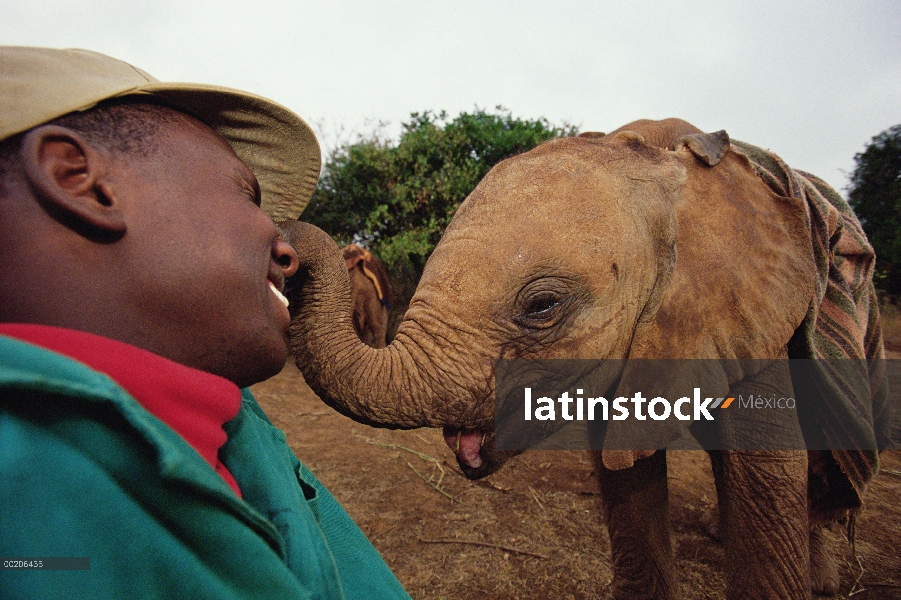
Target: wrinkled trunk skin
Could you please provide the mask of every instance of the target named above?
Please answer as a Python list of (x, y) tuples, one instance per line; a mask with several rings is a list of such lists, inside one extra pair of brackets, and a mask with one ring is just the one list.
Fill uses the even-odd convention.
[[(349, 278), (339, 248), (329, 236), (315, 226), (300, 222), (284, 222), (279, 224), (283, 236), (297, 251), (300, 261), (299, 272), (286, 283), (286, 295), (289, 299), (291, 316), (290, 339), (296, 362), (307, 383), (322, 400), (339, 412), (367, 425), (391, 428), (490, 426), (493, 418), (485, 403), (474, 399), (492, 398), (493, 390), (484, 389), (484, 373), (480, 384), (452, 365), (442, 364), (443, 348), (455, 334), (428, 310), (428, 302), (414, 300), (394, 340), (387, 348), (375, 349), (363, 343), (353, 330)], [(467, 369), (473, 364), (466, 360)]]

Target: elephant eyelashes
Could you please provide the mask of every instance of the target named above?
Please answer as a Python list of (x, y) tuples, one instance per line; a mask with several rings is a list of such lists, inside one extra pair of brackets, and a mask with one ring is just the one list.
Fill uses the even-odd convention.
[(569, 314), (579, 298), (584, 292), (584, 285), (577, 279), (565, 274), (540, 276), (525, 284), (519, 292), (514, 307), (512, 321), (521, 328), (534, 330), (546, 329), (559, 325), (564, 318)]
[(548, 292), (544, 292), (536, 295), (525, 302), (525, 306), (521, 314), (513, 319), (521, 326), (534, 328), (552, 325), (556, 320), (560, 312), (560, 308), (563, 301), (562, 297), (555, 293)]
[(525, 314), (531, 317), (535, 317), (539, 316), (543, 313), (547, 313), (551, 309), (559, 304), (559, 298), (548, 293), (547, 295), (541, 296), (532, 300)]

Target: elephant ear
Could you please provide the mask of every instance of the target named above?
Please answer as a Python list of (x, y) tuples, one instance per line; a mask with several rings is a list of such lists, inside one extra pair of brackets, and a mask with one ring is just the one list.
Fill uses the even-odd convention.
[[(660, 278), (635, 328), (625, 367), (615, 396), (631, 398), (638, 390), (649, 399), (657, 395), (671, 399), (685, 396), (687, 382), (704, 380), (714, 387), (703, 394), (725, 396), (730, 387), (748, 375), (732, 363), (719, 363), (706, 360), (679, 360), (677, 370), (650, 384), (640, 359), (767, 359), (784, 357), (786, 345), (802, 321), (815, 294), (815, 268), (806, 209), (801, 200), (779, 196), (761, 180), (746, 157), (729, 146), (725, 133), (680, 136), (671, 151), (686, 168), (687, 177), (675, 206), (677, 229), (673, 270)], [(627, 429), (630, 421), (611, 423), (605, 436), (603, 462), (610, 469), (625, 468), (681, 436), (681, 431), (668, 420), (642, 424), (641, 439), (651, 440), (645, 446), (635, 445), (635, 432)]]
[(700, 160), (709, 166), (714, 166), (718, 164), (729, 150), (730, 146), (730, 140), (726, 130), (721, 130), (713, 133), (700, 133), (684, 135), (676, 139), (673, 145), (673, 149), (677, 151), (686, 148), (690, 151)]

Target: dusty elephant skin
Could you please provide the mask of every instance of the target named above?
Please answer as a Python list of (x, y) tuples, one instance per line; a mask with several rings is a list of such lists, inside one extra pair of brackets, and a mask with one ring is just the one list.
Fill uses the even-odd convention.
[[(773, 192), (724, 132), (705, 134), (681, 120), (632, 123), (611, 134), (554, 140), (496, 166), (460, 207), (430, 259), (393, 343), (378, 351), (361, 343), (352, 327), (347, 271), (337, 247), (323, 232), (303, 223), (282, 224), (284, 234), (298, 252), (302, 265), (288, 292), (292, 302), (292, 343), (297, 363), (309, 385), (327, 404), (361, 422), (391, 428), (442, 427), (466, 476), (480, 478), (500, 468), (511, 454), (496, 451), (493, 442), (493, 369), (497, 358), (787, 358), (789, 342), (802, 325), (818, 288), (814, 251), (804, 200)], [(712, 452), (726, 554), (728, 598), (801, 598), (838, 589), (836, 570), (821, 547), (817, 528), (843, 511), (808, 511), (808, 470), (816, 467), (805, 452), (757, 452)], [(603, 451), (595, 457), (612, 548), (614, 596), (626, 598), (678, 598), (669, 528), (665, 451)], [(785, 373), (723, 373), (723, 395), (767, 389)], [(630, 373), (612, 374), (617, 396), (630, 396)], [(878, 333), (868, 332), (867, 356), (882, 352)]]
[(350, 244), (341, 249), (350, 279), (354, 329), (362, 341), (375, 348), (384, 348), (387, 344), (388, 313), (392, 299), (392, 291), (387, 271), (382, 262), (369, 251), (356, 244)]

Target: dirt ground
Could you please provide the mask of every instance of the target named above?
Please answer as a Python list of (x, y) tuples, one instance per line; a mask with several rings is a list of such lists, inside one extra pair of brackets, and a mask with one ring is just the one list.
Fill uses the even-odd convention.
[[(609, 566), (609, 542), (599, 514), (597, 489), (587, 451), (531, 451), (518, 456), (497, 473), (476, 483), (464, 478), (438, 430), (388, 431), (360, 425), (328, 408), (309, 389), (291, 362), (280, 375), (253, 388), (258, 400), (275, 424), (286, 432), (287, 439), (299, 458), (325, 483), (371, 540), (414, 599), (518, 599), (608, 598), (611, 573)], [(842, 596), (859, 600), (901, 597), (901, 451), (884, 452), (881, 471), (871, 484), (864, 511), (857, 521), (855, 558), (841, 532), (834, 532), (834, 542), (841, 557)], [(716, 499), (707, 456), (701, 452), (670, 452), (670, 509), (682, 589), (685, 600), (723, 597), (722, 547), (704, 534), (698, 518)]]

